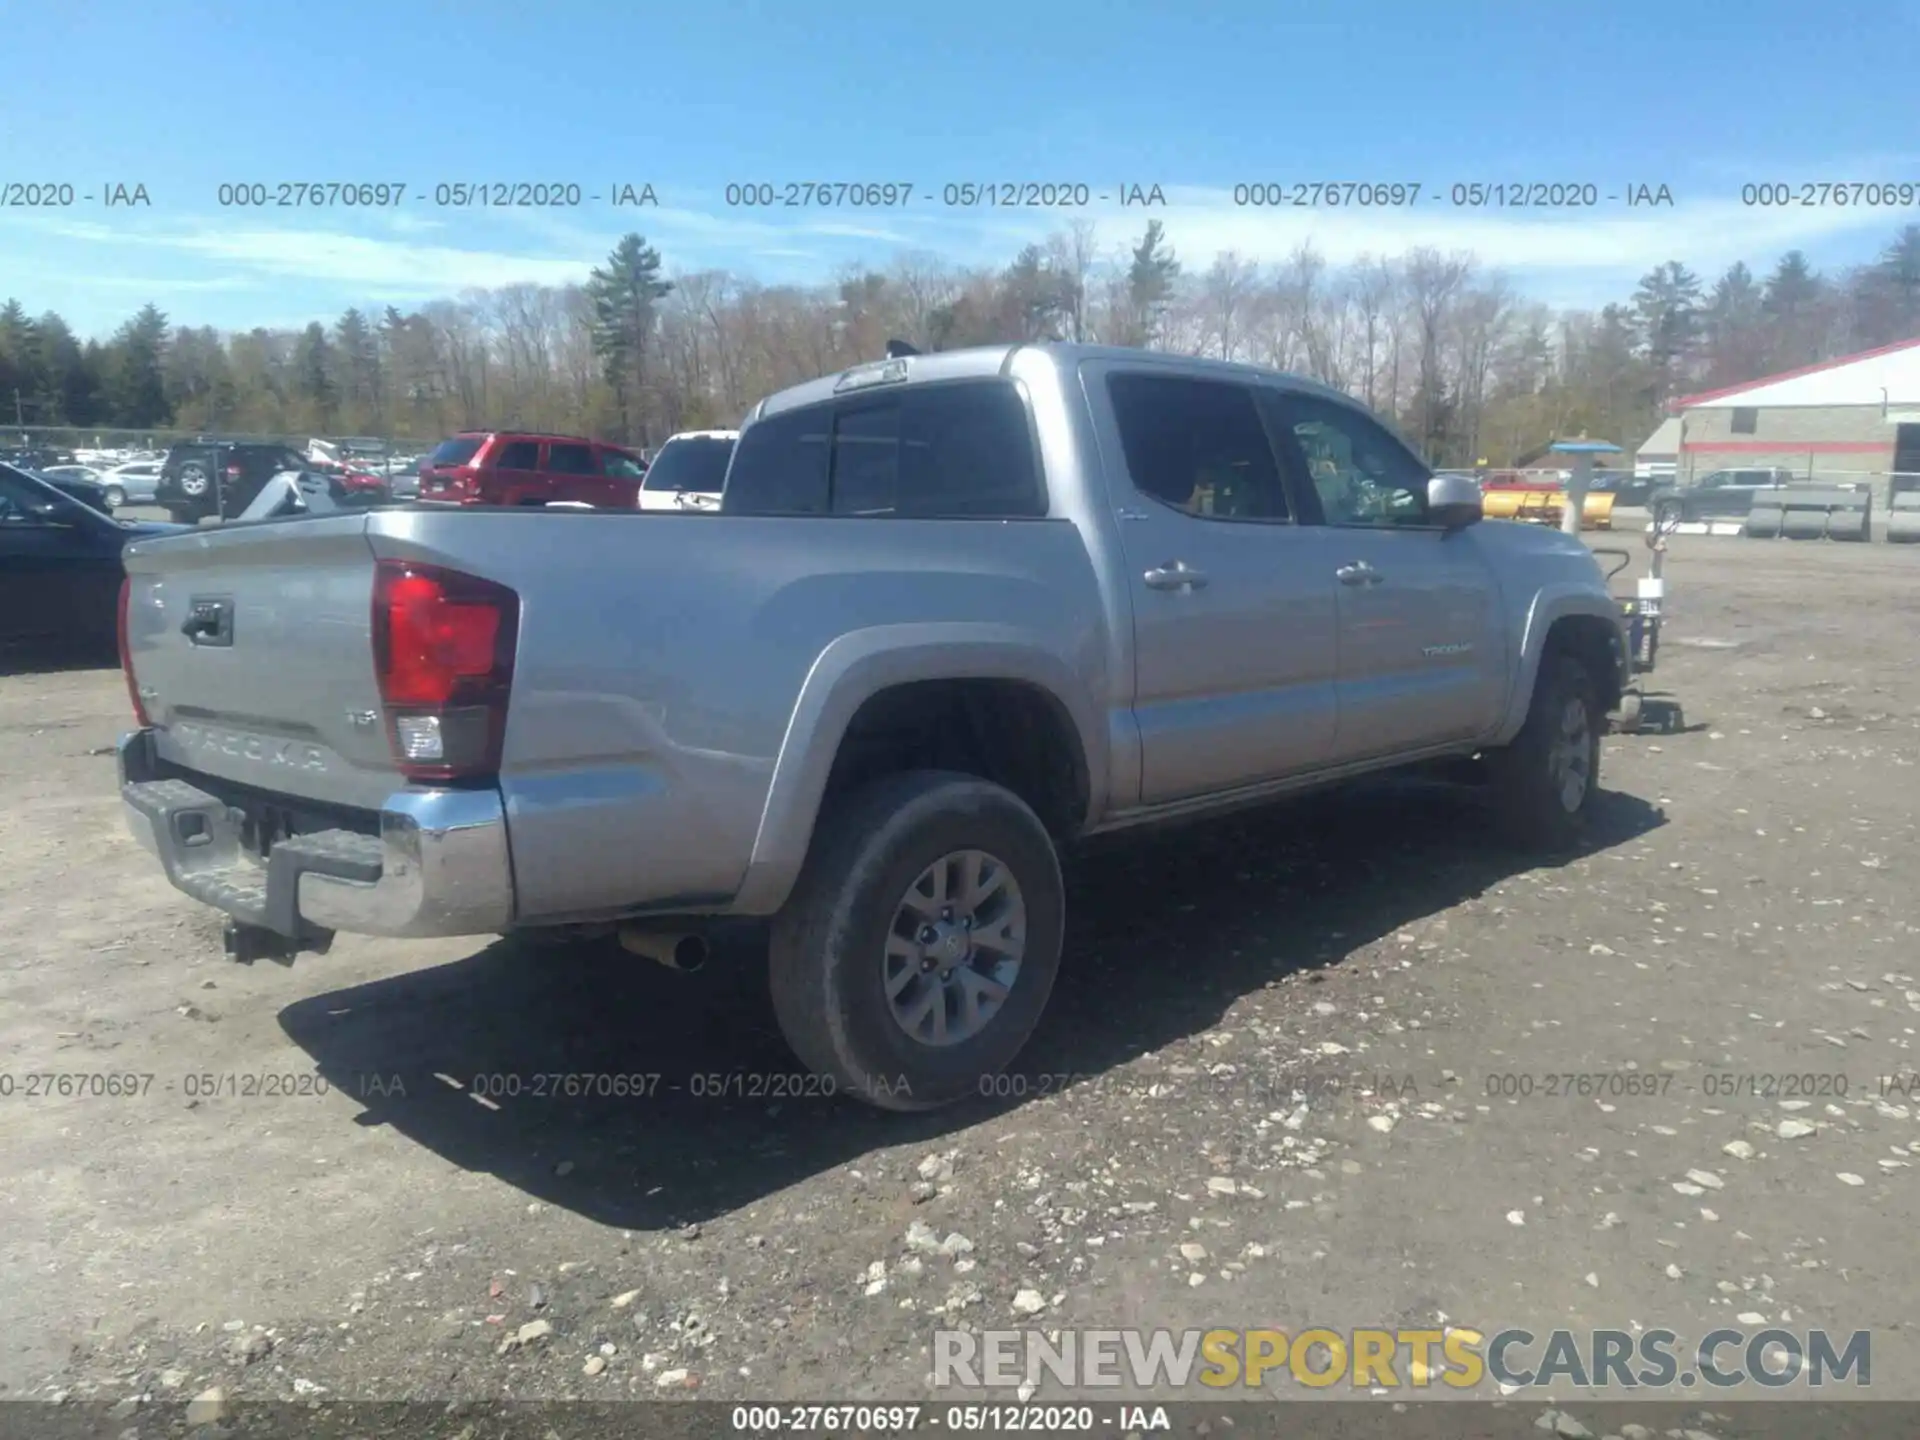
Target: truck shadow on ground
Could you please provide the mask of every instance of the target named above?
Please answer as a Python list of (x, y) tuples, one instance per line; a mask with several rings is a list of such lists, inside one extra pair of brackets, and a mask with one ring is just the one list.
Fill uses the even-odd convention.
[[(334, 1087), (360, 1100), (363, 1124), (388, 1125), (456, 1166), (498, 1177), (533, 1197), (615, 1227), (661, 1231), (730, 1212), (878, 1149), (929, 1144), (1003, 1110), (1072, 1088), (1214, 1026), (1237, 998), (1295, 973), (1339, 965), (1352, 952), (1540, 863), (1496, 844), (1472, 800), (1453, 788), (1394, 780), (1162, 833), (1070, 862), (1068, 947), (1048, 1014), (1016, 1070), (976, 1100), (930, 1115), (898, 1115), (821, 1094), (779, 1037), (765, 989), (763, 936), (751, 929), (718, 939), (713, 960), (695, 976), (678, 975), (606, 944), (536, 951), (501, 940), (458, 962), (313, 997), (284, 1009), (280, 1023)], [(1666, 822), (1653, 806), (1611, 791), (1600, 796), (1586, 853), (1623, 843)]]
[(120, 665), (116, 647), (110, 644), (77, 642), (41, 642), (0, 645), (0, 677), (114, 669)]

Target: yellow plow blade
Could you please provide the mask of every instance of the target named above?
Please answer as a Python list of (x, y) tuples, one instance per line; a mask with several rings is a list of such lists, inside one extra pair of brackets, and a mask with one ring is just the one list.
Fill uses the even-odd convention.
[[(1488, 490), (1483, 496), (1483, 515), (1488, 518), (1518, 520), (1559, 526), (1564, 513), (1565, 493), (1557, 488), (1536, 490)], [(1586, 495), (1582, 513), (1582, 529), (1611, 529), (1611, 518), (1616, 496), (1609, 492), (1593, 492)]]

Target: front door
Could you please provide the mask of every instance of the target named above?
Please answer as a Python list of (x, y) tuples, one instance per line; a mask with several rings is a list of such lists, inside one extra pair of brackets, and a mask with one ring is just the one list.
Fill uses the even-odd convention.
[(112, 522), (98, 516), (98, 531), (81, 503), (49, 494), (11, 476), (0, 473), (0, 641), (56, 636), (69, 640), (101, 641), (113, 635), (121, 571)]
[(1250, 387), (1236, 382), (1186, 378), (1126, 362), (1085, 364), (1081, 373), (1095, 423), (1132, 601), (1135, 662), (1134, 709), (1142, 744), (1141, 802), (1151, 806), (1312, 770), (1327, 763), (1334, 734), (1335, 588), (1324, 536), (1301, 523)]
[(1268, 402), (1286, 461), (1308, 482), (1332, 547), (1331, 566), (1338, 596), (1338, 720), (1333, 754), (1344, 763), (1437, 746), (1473, 742), (1493, 731), (1505, 709), (1508, 659), (1497, 581), (1477, 542), (1476, 526), (1448, 533), (1427, 522), (1427, 467), (1358, 406), (1310, 395), (1275, 391)]

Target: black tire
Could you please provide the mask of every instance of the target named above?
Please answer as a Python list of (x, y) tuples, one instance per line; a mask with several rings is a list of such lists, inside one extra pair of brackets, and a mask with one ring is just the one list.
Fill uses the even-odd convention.
[[(1515, 842), (1532, 849), (1563, 850), (1576, 844), (1586, 828), (1600, 776), (1600, 739), (1606, 725), (1593, 676), (1581, 662), (1567, 654), (1550, 651), (1543, 658), (1526, 720), (1513, 742), (1489, 755), (1495, 811), (1503, 832)], [(1585, 709), (1585, 774), (1576, 803), (1570, 804), (1564, 773), (1555, 757), (1570, 708), (1577, 704)]]
[[(832, 803), (821, 817), (795, 890), (772, 925), (770, 960), (772, 1002), (781, 1030), (800, 1060), (840, 1092), (887, 1110), (920, 1112), (979, 1095), (1017, 1057), (1038, 1023), (1057, 975), (1063, 934), (1064, 896), (1058, 857), (1045, 827), (1028, 806), (1006, 789), (973, 776), (943, 771), (915, 771), (884, 777)], [(885, 990), (885, 956), (896, 913), (915, 880), (945, 855), (972, 849), (986, 851), (1010, 871), (1025, 906), (1025, 952), (1000, 1007), (977, 1034), (951, 1045), (935, 1046), (914, 1038), (895, 1020)]]

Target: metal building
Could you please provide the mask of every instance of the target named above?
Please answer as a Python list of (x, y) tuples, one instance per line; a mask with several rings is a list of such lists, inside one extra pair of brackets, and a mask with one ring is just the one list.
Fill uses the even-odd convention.
[(1891, 492), (1920, 488), (1920, 336), (1910, 340), (1710, 392), (1683, 397), (1669, 407), (1679, 417), (1678, 468), (1681, 484), (1692, 483), (1716, 470), (1779, 469), (1818, 483), (1867, 482), (1872, 488), (1874, 509), (1883, 509)]

